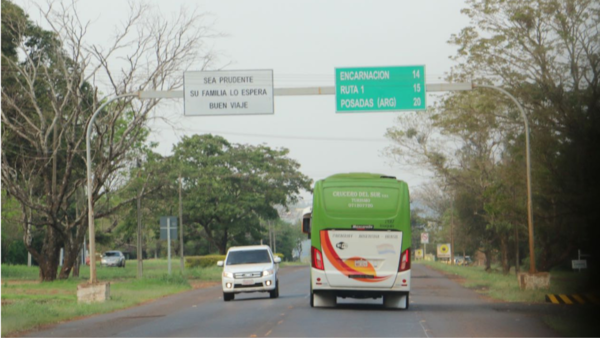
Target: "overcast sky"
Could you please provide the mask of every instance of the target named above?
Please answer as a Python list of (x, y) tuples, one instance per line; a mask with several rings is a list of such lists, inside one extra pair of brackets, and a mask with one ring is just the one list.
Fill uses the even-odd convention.
[[(450, 37), (468, 24), (468, 18), (459, 11), (466, 6), (462, 0), (360, 1), (235, 1), (231, 0), (191, 1), (170, 0), (166, 1), (149, 1), (166, 14), (179, 12), (181, 6), (196, 6), (201, 10), (209, 12), (215, 22), (214, 29), (227, 35), (212, 42), (221, 53), (220, 64), (228, 64), (224, 69), (231, 70), (273, 69), (275, 88), (291, 87), (334, 86), (334, 68), (352, 67), (426, 65), (426, 83), (441, 83), (453, 63), (448, 57), (456, 53), (456, 48), (447, 43)], [(166, 155), (170, 153), (173, 145), (183, 135), (210, 133), (221, 135), (233, 143), (264, 144), (274, 148), (289, 148), (289, 156), (299, 162), (303, 173), (316, 180), (341, 172), (374, 172), (395, 176), (406, 181), (413, 190), (428, 180), (420, 170), (410, 170), (393, 163), (381, 153), (391, 144), (384, 137), (386, 129), (394, 125), (395, 118), (403, 112), (335, 114), (335, 95), (318, 96), (275, 96), (274, 101), (274, 115), (208, 117), (183, 117), (183, 99), (158, 114), (167, 114), (178, 131), (161, 124), (154, 124), (151, 139), (161, 143), (157, 151)], [(88, 37), (101, 40), (107, 28), (114, 26), (127, 10), (127, 3), (122, 0), (104, 0), (100, 1), (80, 1), (79, 6), (82, 19), (95, 21)], [(427, 100), (429, 107), (434, 100), (429, 94)], [(21, 6), (26, 1), (14, 1)]]

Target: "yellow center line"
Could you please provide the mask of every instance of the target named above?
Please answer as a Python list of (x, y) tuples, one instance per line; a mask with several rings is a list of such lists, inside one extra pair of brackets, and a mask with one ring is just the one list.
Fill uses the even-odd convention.
[(281, 320), (276, 324), (279, 325), (285, 320)]
[(265, 337), (270, 335), (272, 331), (273, 330), (269, 330), (265, 335)]
[(573, 303), (566, 295), (562, 295), (562, 294), (558, 296), (567, 304), (573, 304)]

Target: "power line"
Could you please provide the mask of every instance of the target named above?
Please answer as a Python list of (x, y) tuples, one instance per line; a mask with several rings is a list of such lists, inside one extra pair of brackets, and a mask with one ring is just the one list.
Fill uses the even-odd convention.
[[(237, 132), (221, 131), (212, 130), (212, 131), (188, 128), (183, 128), (182, 131), (195, 132), (211, 134), (220, 134), (240, 136), (251, 137), (271, 138), (282, 139), (304, 140), (321, 141), (332, 141), (337, 142), (341, 141), (346, 142), (388, 142), (390, 141), (385, 139), (381, 139), (355, 138), (344, 138), (322, 137), (310, 137), (306, 136), (286, 135), (264, 134), (241, 133)], [(169, 128), (165, 128), (160, 127), (156, 128), (151, 128), (157, 130), (172, 130)]]

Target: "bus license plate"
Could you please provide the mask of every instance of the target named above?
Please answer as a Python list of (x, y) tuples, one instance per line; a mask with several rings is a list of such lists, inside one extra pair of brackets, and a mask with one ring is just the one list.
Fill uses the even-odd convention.
[(368, 262), (365, 260), (356, 260), (355, 262), (354, 260), (355, 266), (356, 267), (368, 267)]
[(250, 279), (245, 279), (242, 281), (242, 285), (253, 285), (254, 283), (254, 281)]

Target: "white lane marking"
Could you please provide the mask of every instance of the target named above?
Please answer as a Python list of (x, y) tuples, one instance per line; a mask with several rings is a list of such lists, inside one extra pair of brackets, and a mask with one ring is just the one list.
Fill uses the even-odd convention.
[(425, 328), (423, 324), (426, 321), (424, 320), (423, 320), (419, 322), (426, 336), (427, 337), (429, 338), (430, 337), (427, 332), (429, 330), (425, 329)]

